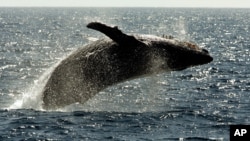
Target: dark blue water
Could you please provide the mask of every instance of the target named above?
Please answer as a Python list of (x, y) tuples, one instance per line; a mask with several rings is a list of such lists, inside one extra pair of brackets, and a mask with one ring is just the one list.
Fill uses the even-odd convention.
[[(229, 140), (229, 125), (238, 124), (250, 124), (250, 52), (250, 38), (249, 34), (250, 16), (250, 9), (207, 9), (133, 8), (0, 8), (0, 135), (0, 140), (178, 140), (208, 140), (225, 141)], [(55, 111), (46, 111), (41, 108), (41, 90), (54, 67), (72, 51), (99, 38), (104, 37), (100, 33), (86, 28), (86, 24), (93, 21), (100, 21), (112, 25), (116, 25), (126, 33), (152, 34), (160, 36), (164, 35), (170, 35), (183, 40), (190, 40), (207, 49), (215, 59), (212, 63), (187, 69), (179, 72), (168, 72), (154, 76), (125, 82), (106, 89), (84, 104), (74, 104)]]

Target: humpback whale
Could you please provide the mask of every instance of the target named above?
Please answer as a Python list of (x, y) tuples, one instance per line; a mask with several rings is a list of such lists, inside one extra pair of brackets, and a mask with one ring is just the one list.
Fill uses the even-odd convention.
[(87, 25), (88, 28), (99, 31), (109, 37), (109, 38), (100, 39), (74, 51), (55, 68), (43, 89), (42, 95), (43, 105), (43, 109), (56, 109), (75, 103), (84, 103), (100, 91), (108, 87), (117, 83), (141, 77), (160, 73), (168, 71), (179, 71), (193, 66), (205, 64), (211, 62), (213, 59), (207, 50), (199, 47), (193, 43), (178, 40), (174, 38), (163, 37), (159, 37), (151, 35), (129, 35), (124, 33), (116, 26), (112, 27), (98, 22), (92, 22)]

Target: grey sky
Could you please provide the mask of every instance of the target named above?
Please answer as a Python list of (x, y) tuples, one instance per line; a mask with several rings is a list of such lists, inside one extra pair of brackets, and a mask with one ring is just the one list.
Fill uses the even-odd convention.
[(19, 6), (32, 7), (36, 6), (41, 7), (228, 7), (235, 7), (250, 8), (250, 0), (0, 0), (0, 7), (7, 7), (9, 6), (14, 7)]

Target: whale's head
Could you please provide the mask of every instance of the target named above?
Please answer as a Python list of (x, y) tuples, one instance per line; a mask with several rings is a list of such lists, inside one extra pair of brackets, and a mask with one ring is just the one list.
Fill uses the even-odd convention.
[(157, 60), (153, 62), (155, 62), (157, 67), (160, 67), (160, 70), (168, 70), (177, 71), (185, 69), (191, 67), (199, 65), (207, 64), (213, 60), (209, 53), (206, 49), (202, 48), (195, 44), (191, 42), (182, 41), (172, 38), (163, 38), (149, 35), (151, 36), (147, 37), (143, 36), (141, 39), (137, 39), (147, 44), (148, 44), (149, 48), (151, 48), (150, 51), (152, 55), (152, 60)]

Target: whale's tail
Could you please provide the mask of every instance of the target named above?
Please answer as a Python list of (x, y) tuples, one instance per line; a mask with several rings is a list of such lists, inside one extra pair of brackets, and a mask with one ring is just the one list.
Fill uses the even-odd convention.
[(129, 35), (125, 34), (120, 30), (119, 30), (117, 26), (113, 27), (108, 26), (104, 24), (97, 22), (92, 22), (88, 24), (87, 27), (101, 32), (110, 38), (115, 42), (120, 45), (143, 45), (145, 44), (135, 38), (134, 36)]

